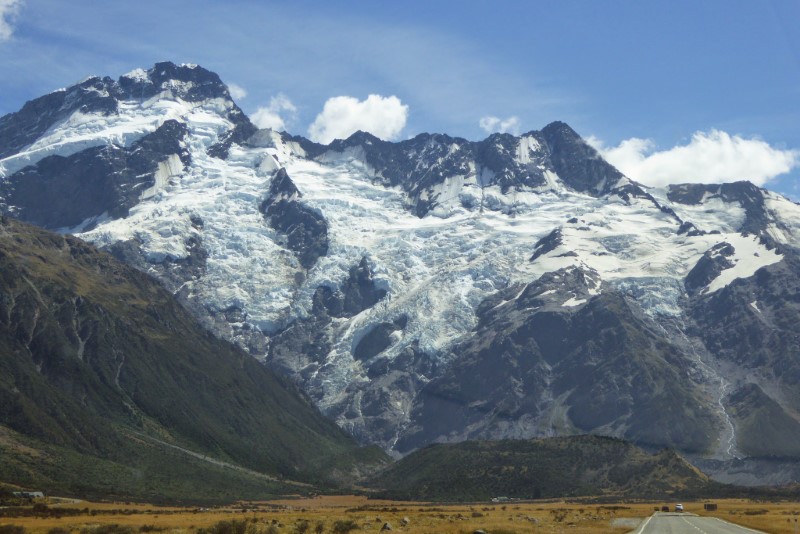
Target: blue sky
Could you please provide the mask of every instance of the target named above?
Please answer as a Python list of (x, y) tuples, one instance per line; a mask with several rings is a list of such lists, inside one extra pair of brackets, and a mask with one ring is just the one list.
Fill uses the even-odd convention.
[[(342, 113), (362, 113), (368, 95), (395, 96), (397, 101), (380, 100), (368, 125), (393, 125), (375, 133), (399, 139), (429, 130), (478, 140), (492, 130), (504, 129), (517, 133), (541, 128), (552, 120), (563, 120), (602, 149), (611, 161), (644, 182), (705, 181), (751, 176), (756, 182), (800, 200), (800, 1), (628, 1), (386, 2), (364, 1), (333, 2), (229, 0), (225, 2), (174, 0), (99, 3), (82, 0), (0, 0), (5, 25), (0, 25), (0, 115), (17, 110), (26, 101), (94, 74), (115, 77), (137, 67), (147, 68), (162, 60), (197, 63), (218, 73), (226, 83), (242, 88), (238, 102), (249, 115), (278, 115), (289, 132), (308, 136), (311, 124), (333, 116), (334, 103)], [(319, 117), (327, 102), (332, 106), (329, 114)], [(328, 101), (341, 96), (353, 97), (346, 101)]]

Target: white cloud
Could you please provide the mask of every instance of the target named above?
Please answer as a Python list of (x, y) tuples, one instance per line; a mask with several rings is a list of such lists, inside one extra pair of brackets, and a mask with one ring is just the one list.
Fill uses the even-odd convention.
[(241, 100), (245, 98), (248, 94), (246, 90), (242, 87), (234, 83), (228, 83), (227, 85), (229, 92), (231, 96), (234, 100)]
[(511, 133), (518, 136), (520, 129), (520, 122), (519, 118), (515, 116), (511, 116), (505, 119), (493, 116), (484, 116), (479, 121), (479, 126), (485, 131), (490, 134), (495, 132), (504, 133)]
[(5, 41), (11, 38), (14, 29), (12, 25), (13, 21), (23, 2), (22, 0), (0, 0), (0, 42)]
[(251, 119), (254, 124), (260, 128), (268, 128), (279, 131), (285, 131), (288, 123), (290, 124), (295, 120), (297, 108), (286, 95), (281, 93), (271, 98), (268, 106), (264, 107), (260, 107), (252, 114)]
[(800, 164), (800, 150), (780, 150), (759, 139), (748, 139), (718, 130), (706, 132), (696, 132), (687, 144), (659, 151), (651, 139), (632, 138), (622, 141), (617, 147), (605, 147), (597, 137), (590, 137), (586, 140), (599, 151), (603, 157), (626, 175), (646, 185), (661, 186), (673, 183), (720, 183), (741, 180), (748, 180), (760, 186), (779, 175), (789, 172)]
[(345, 139), (359, 130), (365, 131), (385, 140), (397, 139), (406, 124), (409, 107), (405, 105), (395, 96), (384, 97), (380, 95), (371, 94), (364, 101), (360, 101), (356, 98), (347, 96), (340, 96), (329, 98), (324, 105), (323, 109), (308, 129), (309, 136), (314, 141), (326, 144), (336, 139)]

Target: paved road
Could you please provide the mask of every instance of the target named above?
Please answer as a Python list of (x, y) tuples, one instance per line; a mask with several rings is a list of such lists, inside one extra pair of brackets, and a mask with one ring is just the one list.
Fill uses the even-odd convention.
[(760, 534), (762, 532), (733, 524), (716, 518), (706, 517), (699, 517), (692, 514), (670, 513), (658, 512), (646, 519), (632, 534), (751, 534), (755, 533)]

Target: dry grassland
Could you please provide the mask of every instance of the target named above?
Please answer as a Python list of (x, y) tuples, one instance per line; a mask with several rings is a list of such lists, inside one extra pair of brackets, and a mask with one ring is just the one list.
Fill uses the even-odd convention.
[[(170, 532), (191, 533), (203, 528), (207, 529), (222, 521), (246, 522), (246, 534), (338, 532), (349, 525), (359, 527), (352, 532), (378, 532), (388, 521), (393, 532), (412, 533), (471, 533), (479, 529), (491, 534), (539, 532), (591, 533), (616, 532), (621, 534), (632, 531), (641, 519), (651, 514), (658, 503), (634, 503), (600, 504), (585, 502), (518, 502), (451, 505), (368, 500), (358, 496), (328, 496), (309, 499), (289, 499), (278, 501), (240, 503), (226, 507), (209, 509), (165, 507), (123, 503), (95, 503), (81, 502), (49, 505), (52, 509), (65, 508), (81, 511), (80, 515), (65, 515), (61, 517), (28, 517), (0, 518), (0, 533), (3, 525), (17, 525), (32, 533), (46, 533), (58, 528), (60, 534), (67, 532), (89, 534), (102, 526), (115, 525), (129, 528), (135, 532)], [(794, 534), (800, 523), (800, 503), (763, 503), (739, 500), (718, 501), (719, 509), (715, 512), (704, 512), (702, 503), (684, 503), (687, 512), (714, 516), (749, 527), (772, 533)]]

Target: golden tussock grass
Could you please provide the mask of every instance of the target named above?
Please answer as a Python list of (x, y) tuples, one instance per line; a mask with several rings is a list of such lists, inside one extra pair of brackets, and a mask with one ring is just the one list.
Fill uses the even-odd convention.
[[(360, 528), (352, 532), (379, 532), (384, 523), (390, 523), (394, 532), (460, 534), (482, 529), (488, 533), (567, 532), (581, 534), (608, 532), (631, 532), (640, 520), (652, 514), (655, 507), (675, 503), (642, 503), (518, 502), (444, 505), (389, 501), (375, 501), (356, 496), (327, 496), (313, 498), (241, 503), (225, 507), (207, 509), (200, 508), (163, 507), (141, 504), (80, 502), (49, 505), (53, 508), (72, 508), (82, 511), (81, 515), (43, 518), (31, 517), (0, 518), (0, 525), (11, 524), (21, 526), (31, 533), (46, 533), (55, 527), (75, 533), (104, 525), (130, 526), (134, 531), (154, 531), (188, 533), (215, 525), (221, 521), (247, 521), (249, 534), (264, 534), (270, 532), (301, 532), (304, 521), (308, 523), (307, 532), (314, 533), (320, 523), (324, 532), (332, 532), (336, 521), (352, 521)], [(764, 503), (741, 500), (716, 501), (719, 507), (716, 512), (705, 512), (702, 502), (684, 502), (686, 512), (712, 516), (766, 532), (795, 534), (795, 519), (800, 520), (800, 503)]]

